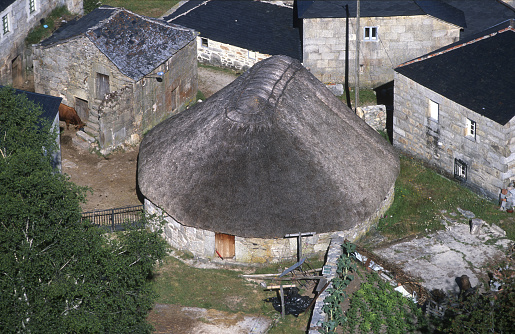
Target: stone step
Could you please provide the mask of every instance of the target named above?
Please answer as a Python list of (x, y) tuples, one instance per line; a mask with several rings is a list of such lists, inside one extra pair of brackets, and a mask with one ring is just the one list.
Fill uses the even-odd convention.
[(86, 133), (87, 132), (81, 131), (77, 131), (76, 136), (81, 138), (81, 139), (90, 143), (94, 143), (95, 142), (95, 138)]
[(86, 128), (85, 126), (85, 131), (89, 133), (98, 134), (99, 130), (99, 125), (93, 122), (88, 122)]
[(98, 111), (95, 109), (90, 109), (89, 112), (89, 119), (94, 118), (98, 119)]

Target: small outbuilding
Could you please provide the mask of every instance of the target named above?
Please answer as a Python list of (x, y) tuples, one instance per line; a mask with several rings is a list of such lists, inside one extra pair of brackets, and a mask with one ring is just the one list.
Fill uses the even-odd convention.
[(63, 97), (63, 103), (76, 109), (81, 119), (87, 123), (86, 131), (97, 141), (101, 151), (106, 153), (121, 145), (138, 143), (143, 133), (167, 117), (186, 108), (188, 104), (195, 101), (197, 90), (196, 31), (166, 22), (162, 20), (139, 15), (122, 8), (103, 6), (76, 21), (69, 22), (34, 48), (34, 71), (36, 92)]
[(298, 61), (286, 56), (274, 56), (258, 63), (230, 84), (205, 101), (166, 120), (147, 133), (140, 146), (138, 166), (138, 181), (147, 212), (164, 214), (167, 222), (163, 233), (173, 247), (189, 251), (200, 258), (232, 258), (238, 262), (255, 262), (276, 261), (296, 257), (298, 241), (294, 238), (285, 239), (286, 234), (313, 232), (317, 234), (303, 239), (303, 253), (326, 252), (332, 233), (340, 231), (350, 240), (358, 239), (385, 211), (393, 200), (394, 186), (399, 170), (399, 159), (392, 146), (338, 99)]

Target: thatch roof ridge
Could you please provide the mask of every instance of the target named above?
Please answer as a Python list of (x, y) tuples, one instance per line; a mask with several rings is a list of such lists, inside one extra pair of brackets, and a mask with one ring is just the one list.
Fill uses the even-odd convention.
[(259, 63), (222, 90), (203, 102), (163, 122), (148, 133), (141, 144), (138, 171), (140, 188), (144, 196), (161, 207), (181, 224), (246, 237), (281, 237), (286, 233), (313, 231), (320, 233), (350, 228), (373, 215), (393, 185), (399, 169), (398, 158), (390, 145), (335, 97), (297, 61), (285, 56), (275, 56)]

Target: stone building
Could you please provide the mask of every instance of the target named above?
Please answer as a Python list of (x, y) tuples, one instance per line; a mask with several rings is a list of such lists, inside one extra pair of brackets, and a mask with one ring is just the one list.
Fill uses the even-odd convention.
[(360, 5), (360, 29), (358, 38), (356, 37), (357, 23), (357, 1), (298, 1), (297, 14), (302, 21), (303, 41), (303, 63), (321, 82), (343, 82), (345, 78), (346, 38), (346, 21), (347, 13), (345, 8), (348, 4), (349, 26), (348, 36), (349, 40), (348, 56), (349, 62), (349, 83), (355, 84), (356, 42), (359, 41), (359, 63), (360, 87), (377, 87), (393, 80), (394, 68), (404, 62), (459, 40), (460, 29), (466, 25), (463, 12), (450, 5), (436, 1), (409, 1), (361, 0)]
[(81, 119), (87, 123), (86, 132), (97, 141), (102, 153), (106, 153), (121, 145), (138, 143), (144, 132), (172, 114), (183, 110), (196, 99), (197, 90), (196, 33), (192, 30), (157, 19), (145, 17), (120, 8), (102, 6), (76, 21), (70, 22), (56, 31), (51, 37), (34, 47), (34, 59), (35, 87), (37, 92), (63, 97), (63, 103), (76, 109)]
[(399, 159), (392, 146), (337, 98), (296, 60), (286, 56), (273, 56), (258, 63), (230, 84), (206, 100), (168, 119), (152, 129), (144, 138), (140, 146), (138, 164), (138, 185), (145, 200), (145, 211), (165, 215), (164, 236), (173, 247), (191, 252), (201, 258), (221, 257), (239, 262), (265, 262), (296, 258), (297, 239), (284, 237), (289, 234), (316, 233), (302, 239), (302, 254), (325, 253), (332, 235), (339, 232), (352, 241), (363, 235), (393, 202), (394, 184), (399, 171)]
[(302, 54), (299, 29), (293, 25), (293, 10), (291, 4), (287, 5), (287, 1), (272, 1), (266, 2), (242, 0), (222, 0), (208, 1), (190, 0), (181, 5), (177, 10), (165, 18), (166, 21), (182, 25), (193, 29), (199, 32), (197, 39), (198, 60), (202, 63), (220, 67), (225, 67), (244, 72), (258, 62), (273, 55), (284, 55), (301, 60)]
[(26, 47), (25, 43), (25, 39), (31, 29), (40, 24), (40, 20), (44, 18), (54, 9), (60, 6), (66, 6), (69, 11), (73, 13), (81, 13), (82, 9), (82, 0), (0, 0), (0, 85), (6, 85), (10, 84), (17, 88), (23, 88), (32, 68), (31, 49)]
[(396, 70), (395, 77), (393, 129), (393, 143), (396, 148), (409, 152), (441, 170), (452, 175), (475, 191), (490, 198), (497, 199), (501, 188), (506, 188), (509, 183), (515, 179), (515, 74), (515, 27), (514, 20), (509, 20), (481, 33), (401, 65)]

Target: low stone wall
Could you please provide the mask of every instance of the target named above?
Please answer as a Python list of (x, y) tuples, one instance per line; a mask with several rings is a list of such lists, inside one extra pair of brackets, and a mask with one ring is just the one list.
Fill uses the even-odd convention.
[(373, 106), (369, 106), (357, 108), (357, 114), (360, 118), (364, 119), (367, 124), (376, 130), (380, 131), (384, 131), (386, 128), (386, 123), (387, 113), (385, 105), (377, 105)]
[[(216, 259), (215, 232), (187, 226), (181, 224), (171, 217), (149, 200), (145, 199), (145, 210), (148, 214), (160, 216), (166, 221), (163, 231), (163, 237), (174, 248), (191, 252), (196, 257), (207, 259)], [(275, 238), (271, 239), (255, 238), (244, 238), (235, 236), (235, 258), (227, 261), (238, 263), (272, 263), (297, 258), (297, 238)], [(350, 241), (355, 241), (366, 233), (373, 224), (383, 215), (393, 202), (394, 188), (392, 187), (379, 209), (373, 217), (349, 230), (338, 232)], [(328, 232), (302, 238), (302, 254), (324, 254), (328, 248), (335, 232)]]

